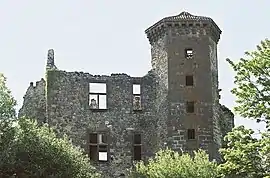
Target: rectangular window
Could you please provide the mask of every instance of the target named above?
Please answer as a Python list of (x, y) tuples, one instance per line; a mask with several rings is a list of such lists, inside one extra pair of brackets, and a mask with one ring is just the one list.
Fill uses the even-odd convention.
[(133, 84), (133, 94), (139, 94), (140, 96), (141, 92), (141, 85), (139, 84)]
[(192, 75), (188, 75), (187, 77), (186, 75), (186, 86), (193, 86), (194, 84), (193, 76)]
[(189, 113), (194, 113), (195, 109), (194, 105), (194, 101), (187, 101), (186, 106), (186, 112)]
[(89, 141), (90, 139), (89, 151), (89, 155), (91, 160), (96, 161), (98, 160), (98, 154), (97, 156), (98, 151), (97, 136), (97, 134), (95, 133), (90, 133), (89, 138), (90, 136)]
[(185, 49), (185, 56), (188, 60), (189, 59), (193, 58), (193, 50), (189, 48), (190, 49)]
[(195, 139), (195, 129), (188, 129), (188, 133), (186, 134), (188, 134), (188, 138), (189, 140), (194, 139)]
[(141, 134), (135, 133), (133, 139), (133, 154), (134, 160), (138, 160), (137, 161), (141, 160), (141, 153), (142, 149), (141, 138)]
[(90, 109), (107, 109), (107, 102), (106, 87), (106, 83), (90, 83), (89, 86), (90, 90), (89, 97), (89, 101)]
[(89, 137), (90, 142), (90, 146), (89, 147), (90, 151), (89, 156), (90, 154), (90, 159), (94, 161), (108, 161), (108, 147), (107, 138), (105, 133), (90, 133), (90, 139)]
[(141, 85), (139, 84), (133, 84), (133, 110), (142, 110), (141, 99)]

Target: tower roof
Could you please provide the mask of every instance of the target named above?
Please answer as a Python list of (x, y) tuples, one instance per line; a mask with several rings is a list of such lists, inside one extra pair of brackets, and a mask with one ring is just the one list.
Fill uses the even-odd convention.
[(202, 20), (206, 20), (211, 21), (212, 19), (208, 17), (200, 16), (196, 16), (189, 13), (189, 12), (184, 11), (179, 14), (175, 16), (166, 17), (165, 19), (168, 20), (195, 20), (199, 21)]
[(152, 34), (157, 32), (158, 30), (163, 29), (162, 31), (164, 31), (164, 26), (165, 28), (168, 24), (179, 23), (187, 23), (185, 22), (192, 23), (205, 24), (209, 24), (215, 32), (218, 37), (220, 35), (222, 31), (220, 29), (213, 20), (209, 17), (201, 16), (197, 16), (189, 13), (189, 12), (184, 11), (179, 14), (175, 16), (172, 16), (166, 17), (162, 19), (147, 29), (145, 31), (148, 37)]

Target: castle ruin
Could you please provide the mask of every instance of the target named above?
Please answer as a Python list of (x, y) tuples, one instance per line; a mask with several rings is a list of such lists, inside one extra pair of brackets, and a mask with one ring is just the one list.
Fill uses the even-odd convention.
[(31, 83), (25, 94), (23, 105), (19, 112), (19, 116), (26, 116), (37, 119), (39, 123), (47, 123), (60, 134), (66, 133), (74, 144), (83, 147), (95, 166), (109, 177), (118, 177), (126, 175), (126, 168), (130, 168), (134, 161), (147, 159), (155, 154), (158, 150), (168, 147), (176, 151), (182, 151), (190, 153), (199, 148), (206, 150), (212, 159), (221, 160), (218, 150), (222, 145), (224, 135), (234, 127), (234, 117), (230, 110), (219, 103), (218, 72), (217, 47), (221, 32), (219, 28), (211, 18), (193, 15), (187, 12), (183, 12), (178, 15), (164, 18), (156, 23), (145, 31), (151, 45), (151, 57), (152, 68), (144, 77), (132, 77), (126, 74), (112, 74), (108, 76), (93, 75), (81, 72), (68, 72), (58, 69), (55, 65), (53, 50), (49, 50), (46, 69), (46, 77), (35, 84)]

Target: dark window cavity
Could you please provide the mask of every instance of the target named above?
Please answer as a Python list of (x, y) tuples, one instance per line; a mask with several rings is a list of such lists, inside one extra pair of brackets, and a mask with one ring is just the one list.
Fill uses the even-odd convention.
[(194, 101), (187, 101), (186, 105), (186, 109), (187, 113), (194, 113), (195, 109), (194, 104), (195, 106)]

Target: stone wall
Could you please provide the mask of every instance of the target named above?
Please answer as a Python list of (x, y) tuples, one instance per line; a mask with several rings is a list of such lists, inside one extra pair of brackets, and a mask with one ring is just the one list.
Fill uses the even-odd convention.
[(220, 105), (219, 109), (219, 122), (220, 132), (221, 142), (221, 146), (224, 147), (226, 146), (226, 142), (224, 140), (225, 135), (229, 132), (233, 130), (231, 129), (234, 128), (234, 115), (230, 109), (223, 105)]
[[(158, 120), (155, 114), (156, 109), (155, 101), (156, 97), (155, 82), (155, 78), (151, 72), (147, 75), (141, 78), (134, 78), (124, 74), (113, 74), (110, 76), (95, 76), (85, 73), (58, 71), (49, 71), (47, 74), (48, 78), (47, 95), (47, 101), (48, 107), (47, 109), (49, 125), (53, 126), (60, 133), (66, 133), (72, 140), (74, 144), (82, 146), (88, 152), (89, 150), (88, 139), (88, 132), (94, 132), (100, 130), (109, 130), (108, 134), (110, 142), (109, 148), (110, 152), (109, 162), (97, 164), (96, 166), (105, 171), (109, 177), (113, 177), (123, 172), (127, 168), (131, 167), (133, 159), (132, 152), (133, 148), (132, 131), (140, 132), (142, 136), (142, 157), (145, 158), (152, 155), (158, 148), (157, 146)], [(91, 110), (89, 106), (89, 83), (93, 82), (106, 82), (107, 86), (107, 110)], [(137, 83), (141, 84), (142, 111), (133, 111), (133, 96), (132, 89), (133, 83)]]
[(19, 112), (18, 116), (21, 117), (25, 116), (32, 119), (36, 119), (38, 122), (40, 124), (46, 121), (46, 105), (45, 90), (46, 84), (44, 79), (42, 78), (41, 80), (36, 82), (36, 85), (33, 84), (33, 82), (31, 82), (29, 87), (28, 88), (24, 97), (22, 108), (19, 111)]
[(156, 82), (157, 84), (155, 105), (156, 107), (156, 118), (158, 119), (157, 126), (159, 131), (157, 134), (158, 146), (160, 149), (171, 145), (168, 145), (169, 141), (167, 138), (167, 134), (168, 111), (168, 103), (169, 105), (168, 98), (168, 55), (166, 49), (167, 40), (167, 36), (165, 35), (157, 41), (152, 44), (151, 47), (151, 63), (153, 68), (153, 72), (156, 77)]

